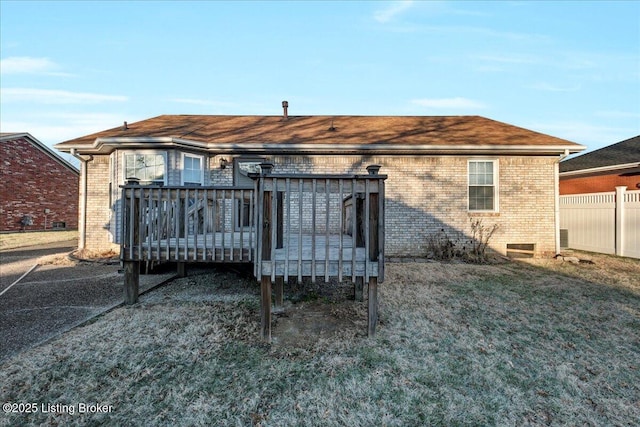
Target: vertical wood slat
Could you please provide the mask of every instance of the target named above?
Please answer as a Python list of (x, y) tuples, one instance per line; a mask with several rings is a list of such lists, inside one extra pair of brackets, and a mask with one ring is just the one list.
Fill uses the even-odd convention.
[[(256, 257), (252, 255), (253, 241), (253, 234), (254, 232), (257, 238), (258, 234), (258, 228), (255, 221), (254, 215), (257, 217), (256, 211), (258, 202), (258, 181), (256, 180), (253, 184), (253, 193), (250, 197), (253, 199), (253, 203), (249, 203), (249, 261), (254, 260), (254, 269), (255, 267), (255, 261)], [(256, 253), (257, 249), (258, 244), (256, 244)]]
[(330, 180), (327, 178), (325, 181), (325, 194), (326, 198), (325, 203), (325, 283), (328, 283), (329, 279), (329, 260), (330, 256), (329, 245), (330, 236), (329, 231), (330, 204), (329, 202), (330, 198)]
[(365, 199), (364, 204), (365, 216), (364, 220), (365, 224), (364, 236), (365, 242), (365, 271), (364, 276), (366, 282), (369, 282), (369, 268), (370, 262), (369, 258), (370, 246), (370, 234), (369, 232), (370, 226), (369, 222), (370, 218), (370, 180), (366, 178), (365, 183)]
[(180, 189), (176, 189), (176, 200), (175, 225), (174, 223), (175, 229), (175, 247), (174, 258), (176, 261), (179, 260), (179, 244), (180, 228), (181, 208), (181, 195)]
[(231, 261), (235, 260), (234, 252), (235, 246), (235, 230), (236, 212), (236, 208), (235, 203), (236, 205), (235, 194), (235, 189), (231, 189), (231, 225), (230, 229), (231, 237)]
[(216, 248), (216, 233), (218, 230), (218, 221), (220, 220), (218, 217), (218, 191), (214, 188), (211, 196), (212, 200), (211, 220), (212, 224), (211, 225), (213, 229), (213, 247), (211, 248), (213, 252), (213, 260), (216, 262), (218, 254)]
[(285, 253), (284, 268), (284, 281), (288, 281), (289, 273), (289, 250), (291, 230), (291, 181), (289, 177), (287, 177), (285, 187), (286, 187), (285, 194), (287, 206), (287, 216), (286, 221), (287, 225), (286, 236), (284, 236), (284, 249)]
[(355, 177), (352, 181), (352, 192), (351, 196), (352, 206), (352, 221), (351, 225), (352, 239), (352, 282), (356, 282), (356, 255), (358, 227), (357, 220), (357, 205), (356, 180)]
[(263, 234), (264, 232), (264, 202), (265, 198), (264, 189), (264, 178), (260, 176), (257, 194), (256, 216), (256, 254), (255, 265), (257, 266), (256, 277), (260, 277), (262, 273), (262, 261), (263, 257), (262, 253), (262, 249), (264, 242)]
[(383, 283), (384, 279), (385, 253), (384, 254), (385, 240), (385, 184), (384, 180), (378, 180), (378, 187), (379, 191), (378, 196), (378, 212), (379, 210), (378, 220), (378, 281)]
[(271, 342), (271, 286), (272, 282), (270, 276), (262, 275), (261, 278), (261, 336), (264, 341)]
[(188, 220), (189, 208), (188, 203), (189, 189), (185, 187), (184, 198), (184, 207), (183, 205), (184, 213), (184, 247), (183, 260), (188, 260)]
[(173, 211), (172, 194), (172, 190), (168, 189), (166, 191), (166, 210), (165, 215), (166, 217), (164, 231), (166, 234), (165, 250), (166, 250), (165, 260), (169, 262), (170, 256), (170, 240), (172, 235), (171, 231), (171, 227), (173, 223)]
[(157, 247), (157, 259), (161, 261), (161, 249), (162, 229), (161, 231), (162, 225), (162, 219), (164, 215), (164, 208), (163, 210), (164, 205), (162, 201), (163, 196), (162, 195), (163, 192), (161, 188), (157, 188), (157, 214), (156, 233), (157, 243), (156, 241)]
[[(312, 182), (312, 219), (311, 242), (311, 256), (312, 260), (311, 269), (311, 281), (314, 282), (316, 281), (316, 258), (315, 254), (316, 236), (316, 203), (317, 179), (313, 177)], [(301, 252), (299, 256), (301, 259)]]
[(227, 197), (226, 199), (227, 190), (223, 188), (221, 199), (221, 235), (221, 260), (225, 260), (226, 236), (225, 237), (226, 229), (226, 207), (227, 209), (226, 203)]
[(138, 187), (138, 196), (137, 205), (136, 220), (137, 224), (136, 237), (138, 249), (136, 260), (142, 259), (143, 253), (143, 240), (141, 234), (144, 229), (144, 221), (142, 213), (143, 211), (143, 189)]
[[(278, 195), (277, 186), (277, 178), (270, 178), (272, 181), (272, 187), (273, 189), (270, 194), (271, 198), (271, 216), (270, 220), (271, 234), (270, 257), (271, 263), (271, 279), (273, 283), (275, 280), (276, 263), (275, 250), (277, 246), (277, 237), (278, 225), (277, 223), (279, 205), (278, 207), (277, 193)], [(277, 222), (276, 223), (274, 227), (273, 221)]]
[[(238, 229), (240, 232), (240, 260), (244, 262), (244, 190), (240, 190), (240, 219), (238, 222)], [(234, 223), (234, 230), (236, 226)]]
[(298, 254), (297, 258), (298, 262), (298, 282), (302, 284), (302, 257), (300, 256), (302, 253), (302, 240), (303, 218), (303, 179), (299, 177), (298, 182), (298, 191), (299, 197), (298, 202), (299, 208), (299, 212), (298, 248)]
[(338, 226), (339, 234), (338, 262), (338, 281), (342, 283), (343, 269), (343, 247), (344, 223), (343, 225), (344, 219), (344, 209), (343, 196), (344, 184), (343, 179), (339, 179), (339, 194), (338, 198), (339, 204), (339, 228)]
[(203, 191), (203, 218), (204, 246), (202, 258), (203, 262), (207, 260), (208, 249), (208, 245), (209, 223), (209, 211), (208, 190), (205, 188)]
[(129, 211), (129, 259), (133, 259), (134, 252), (134, 248), (135, 236), (137, 233), (135, 225), (135, 221), (137, 221), (135, 211), (135, 190), (132, 188), (129, 195), (130, 200), (129, 203), (130, 208)]
[[(197, 188), (193, 190), (194, 194), (193, 197), (194, 201), (192, 213), (193, 217), (193, 221), (194, 251), (194, 255), (193, 260), (197, 259), (198, 247), (198, 235), (199, 227), (198, 229), (199, 221), (199, 205), (198, 190)], [(191, 258), (187, 256), (187, 259)]]

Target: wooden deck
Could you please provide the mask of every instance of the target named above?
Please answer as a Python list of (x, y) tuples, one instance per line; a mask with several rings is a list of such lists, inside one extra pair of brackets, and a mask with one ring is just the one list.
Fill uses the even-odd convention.
[(369, 335), (374, 335), (377, 318), (377, 283), (384, 281), (384, 181), (387, 176), (377, 174), (379, 166), (368, 166), (369, 175), (271, 174), (271, 164), (262, 164), (262, 173), (254, 175), (254, 189), (227, 187), (175, 187), (141, 186), (133, 181), (122, 187), (122, 203), (121, 258), (125, 267), (125, 302), (137, 302), (139, 263), (144, 261), (177, 262), (179, 271), (184, 272), (184, 264), (193, 262), (224, 263), (253, 263), (255, 276), (261, 284), (261, 326), (263, 339), (271, 341), (271, 289), (275, 283), (275, 305), (282, 304), (282, 282), (291, 278), (328, 281), (332, 278), (351, 279), (357, 291), (366, 281), (369, 291)]

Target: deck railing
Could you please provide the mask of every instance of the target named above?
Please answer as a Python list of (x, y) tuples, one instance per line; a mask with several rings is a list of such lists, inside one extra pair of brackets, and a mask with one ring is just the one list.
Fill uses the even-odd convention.
[(273, 174), (268, 166), (258, 178), (255, 224), (258, 244), (255, 249), (255, 276), (269, 275), (273, 281), (278, 275), (287, 280), (292, 276), (301, 281), (303, 277), (310, 277), (313, 282), (319, 277), (327, 281), (333, 276), (341, 280), (346, 276), (354, 281), (361, 276), (367, 283), (372, 275), (382, 281), (384, 274), (383, 263), (378, 263), (384, 256), (384, 181), (387, 176), (378, 174), (379, 167), (370, 167), (368, 175)]
[(122, 188), (122, 232), (121, 259), (129, 261), (220, 262), (252, 262), (255, 235), (253, 216), (254, 212), (254, 190), (234, 187), (183, 187), (141, 186), (134, 180), (130, 180)]

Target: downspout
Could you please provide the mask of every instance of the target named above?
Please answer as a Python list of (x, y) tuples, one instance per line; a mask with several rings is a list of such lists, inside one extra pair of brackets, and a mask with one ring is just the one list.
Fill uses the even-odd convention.
[(87, 193), (88, 189), (88, 184), (87, 175), (88, 177), (87, 166), (88, 162), (93, 161), (93, 156), (91, 155), (87, 158), (80, 156), (75, 149), (71, 149), (70, 154), (81, 162), (81, 177), (82, 195), (79, 201), (80, 202), (79, 211), (80, 209), (79, 226), (79, 238), (78, 249), (83, 250), (86, 245), (86, 224), (87, 214), (86, 210), (88, 197)]
[(554, 182), (555, 204), (555, 250), (556, 254), (560, 254), (561, 250), (560, 239), (560, 208), (559, 185), (559, 163), (566, 158), (570, 154), (568, 149), (565, 149), (564, 153), (560, 155), (558, 159), (554, 164)]

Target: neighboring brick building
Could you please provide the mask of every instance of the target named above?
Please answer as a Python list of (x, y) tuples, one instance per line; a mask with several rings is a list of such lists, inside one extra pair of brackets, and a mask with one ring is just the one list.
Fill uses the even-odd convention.
[(558, 250), (557, 227), (558, 162), (563, 155), (580, 151), (585, 147), (564, 140), (477, 116), (438, 117), (284, 116), (161, 116), (58, 144), (57, 149), (86, 156), (87, 199), (85, 248), (104, 249), (119, 242), (119, 187), (127, 177), (135, 176), (143, 182), (165, 185), (251, 185), (246, 175), (263, 159), (275, 163), (274, 172), (335, 173), (366, 173), (366, 165), (379, 164), (386, 176), (385, 252), (387, 256), (425, 256), (427, 239), (444, 229), (452, 238), (466, 239), (471, 235), (470, 220), (480, 218), (488, 225), (499, 224), (500, 228), (491, 241), (491, 248), (505, 254), (508, 244), (531, 244), (537, 256), (553, 254)]
[(27, 133), (1, 133), (0, 138), (1, 165), (0, 174), (0, 231), (68, 229), (78, 229), (78, 187), (79, 171), (48, 147)]
[(611, 145), (561, 162), (560, 167), (560, 194), (565, 195), (615, 191), (617, 186), (626, 186), (628, 191), (640, 189), (640, 135)]

